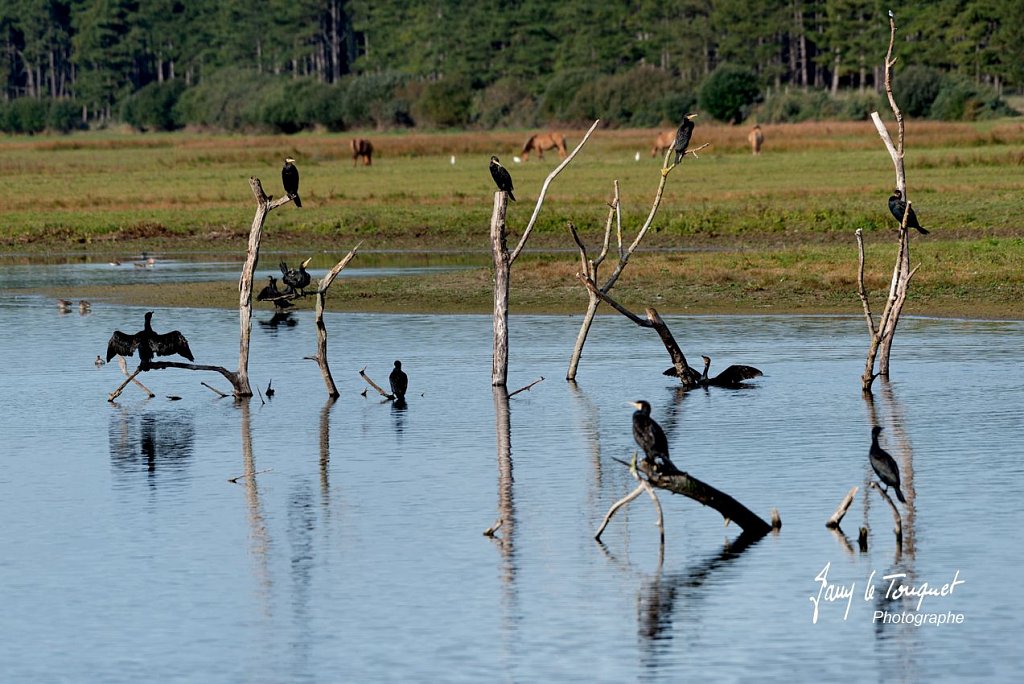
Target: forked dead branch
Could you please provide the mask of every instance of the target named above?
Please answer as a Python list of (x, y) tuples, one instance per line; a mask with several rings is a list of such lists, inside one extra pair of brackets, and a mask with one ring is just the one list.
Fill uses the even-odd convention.
[[(575, 381), (582, 352), (600, 302), (604, 300), (635, 322), (646, 327), (656, 327), (641, 322), (639, 318), (619, 307), (607, 296), (618, 280), (633, 254), (650, 228), (660, 206), (669, 174), (677, 165), (668, 163), (674, 151), (669, 147), (664, 158), (659, 182), (651, 208), (645, 221), (628, 247), (623, 242), (619, 181), (613, 181), (614, 194), (606, 222), (601, 250), (595, 258), (589, 258), (587, 249), (573, 224), (569, 224), (570, 231), (580, 253), (581, 270), (577, 275), (588, 288), (588, 305), (576, 341), (566, 377), (570, 381)], [(599, 271), (609, 251), (613, 223), (615, 228), (618, 263), (604, 283), (598, 286)], [(697, 152), (711, 145), (706, 143), (696, 148), (685, 152), (697, 158)], [(689, 374), (679, 376), (685, 385), (691, 378)], [(675, 365), (676, 359), (670, 347), (669, 352)]]
[[(870, 342), (862, 378), (862, 391), (870, 392), (874, 379), (879, 376), (888, 378), (890, 352), (897, 324), (907, 297), (910, 282), (918, 267), (910, 268), (910, 257), (908, 219), (912, 213), (911, 201), (907, 200), (898, 231), (898, 250), (886, 302), (877, 323), (872, 314), (864, 279), (864, 250), (863, 233), (859, 228), (855, 233), (859, 252), (858, 290), (870, 336)], [(904, 119), (892, 93), (892, 68), (896, 61), (893, 52), (896, 30), (895, 19), (890, 14), (890, 40), (885, 62), (885, 88), (889, 103), (897, 123), (897, 140), (894, 145), (888, 130), (877, 112), (870, 113), (872, 120), (894, 163), (896, 187), (902, 198), (907, 198), (904, 158)], [(876, 358), (878, 367), (875, 372)]]
[(634, 490), (611, 506), (595, 536), (595, 540), (599, 541), (603, 532), (613, 516), (618, 510), (645, 492), (650, 496), (655, 504), (658, 516), (657, 521), (661, 537), (661, 543), (664, 544), (664, 516), (655, 489), (661, 489), (690, 498), (719, 512), (727, 523), (735, 522), (746, 534), (761, 537), (772, 531), (781, 529), (781, 519), (777, 511), (773, 509), (769, 524), (731, 496), (683, 472), (664, 474), (652, 468), (644, 459), (638, 459), (635, 453), (632, 463), (628, 463), (632, 474), (639, 483)]

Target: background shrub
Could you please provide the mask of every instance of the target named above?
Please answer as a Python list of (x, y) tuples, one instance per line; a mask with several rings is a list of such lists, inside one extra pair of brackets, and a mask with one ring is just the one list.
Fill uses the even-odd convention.
[(180, 128), (182, 124), (174, 108), (185, 89), (184, 83), (180, 80), (161, 83), (152, 83), (144, 87), (125, 99), (121, 109), (121, 116), (124, 121), (141, 130), (158, 130), (167, 131)]
[(413, 114), (416, 121), (431, 127), (444, 128), (466, 126), (470, 121), (470, 114), (473, 97), (473, 93), (469, 82), (463, 79), (446, 79), (425, 85), (420, 96), (413, 104)]
[(911, 117), (927, 117), (943, 83), (943, 76), (938, 70), (927, 67), (914, 65), (898, 71), (893, 78), (893, 91), (896, 101), (904, 115)]
[(700, 107), (716, 119), (734, 124), (742, 121), (752, 105), (760, 94), (756, 74), (745, 68), (722, 63), (707, 77), (700, 88), (699, 97)]

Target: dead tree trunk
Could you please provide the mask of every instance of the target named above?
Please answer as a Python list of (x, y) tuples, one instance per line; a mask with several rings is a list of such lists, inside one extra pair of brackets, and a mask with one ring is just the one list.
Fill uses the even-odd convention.
[(639, 326), (653, 329), (657, 332), (670, 356), (672, 363), (681, 382), (686, 389), (690, 389), (699, 385), (700, 374), (688, 365), (686, 358), (668, 327), (659, 314), (653, 307), (648, 307), (645, 312), (647, 318), (642, 318), (627, 309), (597, 287), (593, 281), (579, 273), (575, 274), (590, 292)]
[[(666, 153), (663, 163), (660, 180), (652, 206), (647, 218), (631, 244), (626, 248), (623, 243), (619, 186), (619, 181), (614, 181), (614, 196), (606, 223), (602, 248), (597, 258), (589, 260), (587, 250), (574, 226), (570, 223), (569, 228), (580, 253), (582, 272), (596, 286), (599, 268), (608, 254), (613, 219), (616, 228), (617, 248), (619, 259), (617, 266), (599, 290), (606, 294), (612, 289), (635, 251), (651, 226), (661, 202), (669, 173), (676, 165), (669, 166), (669, 159), (674, 153), (670, 148)], [(567, 381), (575, 381), (578, 367), (584, 345), (601, 299), (596, 293), (588, 289), (588, 307), (583, 319), (570, 362), (566, 377)], [(707, 143), (686, 153), (695, 155), (711, 143)]]
[(490, 226), (490, 232), (495, 271), (493, 326), (494, 334), (492, 369), (492, 386), (505, 387), (507, 382), (508, 360), (508, 322), (509, 286), (511, 266), (521, 253), (535, 225), (551, 182), (568, 166), (586, 143), (598, 125), (600, 120), (597, 119), (574, 149), (547, 177), (543, 184), (532, 215), (515, 248), (510, 253), (507, 244), (507, 229), (506, 220), (507, 200), (506, 193), (498, 191), (495, 196)]
[[(773, 510), (771, 525), (762, 519), (729, 495), (683, 472), (671, 475), (660, 474), (649, 467), (645, 461), (637, 460), (634, 455), (634, 462), (631, 466), (641, 483), (635, 490), (615, 504), (609, 511), (595, 537), (598, 541), (614, 512), (637, 497), (646, 490), (657, 503), (657, 499), (651, 487), (665, 490), (688, 497), (719, 512), (727, 523), (733, 521), (747, 534), (761, 537), (776, 529), (781, 529), (781, 521), (777, 512)], [(663, 517), (660, 506), (656, 504), (658, 509), (659, 527), (664, 538)]]
[(246, 260), (239, 283), (240, 348), (237, 383), (234, 383), (236, 396), (253, 396), (248, 377), (248, 363), (251, 328), (253, 275), (258, 263), (263, 227), (268, 213), (272, 210), (291, 201), (290, 197), (286, 194), (276, 200), (266, 195), (258, 178), (250, 176), (249, 183), (257, 203), (257, 207), (251, 227)]
[(340, 396), (332, 377), (327, 358), (327, 331), (323, 319), (327, 291), (337, 276), (348, 264), (357, 253), (360, 244), (355, 247), (340, 261), (330, 270), (320, 282), (317, 289), (315, 311), (315, 321), (317, 332), (317, 352), (313, 359), (317, 362), (323, 377), (329, 397), (336, 398)]
[[(855, 233), (858, 245), (859, 259), (858, 289), (871, 339), (862, 377), (862, 391), (869, 392), (876, 376), (888, 377), (890, 353), (896, 327), (906, 299), (910, 281), (917, 269), (910, 267), (909, 233), (906, 224), (912, 203), (907, 199), (907, 207), (898, 231), (898, 249), (886, 303), (876, 324), (871, 312), (864, 280), (864, 248), (862, 231), (858, 229)], [(904, 158), (904, 123), (902, 113), (895, 101), (892, 90), (891, 75), (895, 59), (892, 55), (896, 29), (894, 17), (890, 16), (890, 41), (885, 63), (885, 90), (897, 123), (898, 137), (894, 145), (888, 130), (877, 112), (872, 112), (871, 118), (892, 159), (895, 170), (897, 189), (907, 198)], [(878, 372), (874, 372), (877, 358)]]

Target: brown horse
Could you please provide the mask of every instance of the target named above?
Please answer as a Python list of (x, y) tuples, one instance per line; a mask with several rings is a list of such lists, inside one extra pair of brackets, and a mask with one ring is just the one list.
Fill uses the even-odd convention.
[(372, 164), (373, 145), (369, 140), (356, 138), (351, 140), (350, 144), (352, 152), (353, 166), (356, 166), (360, 157), (363, 161), (363, 164), (367, 166)]
[(676, 130), (668, 130), (658, 134), (652, 148), (651, 155), (652, 157), (656, 157), (659, 153), (662, 154), (667, 150), (672, 147), (675, 141), (676, 134)]
[(754, 125), (748, 136), (748, 141), (751, 147), (752, 155), (760, 155), (764, 139), (763, 134), (759, 125)]
[(564, 159), (567, 155), (566, 144), (564, 134), (553, 132), (532, 135), (524, 145), (521, 154), (523, 163), (528, 160), (530, 152), (536, 151), (540, 159), (543, 159), (543, 151), (557, 148), (559, 156)]

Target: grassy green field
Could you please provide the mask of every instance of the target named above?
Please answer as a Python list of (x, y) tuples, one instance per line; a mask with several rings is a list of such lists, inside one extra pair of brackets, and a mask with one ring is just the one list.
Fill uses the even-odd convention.
[[(82, 253), (100, 257), (136, 254), (141, 250), (243, 252), (254, 205), (247, 179), (255, 174), (271, 194), (280, 194), (280, 166), (285, 155), (295, 157), (302, 176), (303, 209), (286, 206), (269, 215), (263, 249), (340, 254), (360, 240), (365, 250), (488, 252), (488, 222), (494, 188), (486, 167), (489, 154), (498, 154), (514, 176), (518, 201), (508, 211), (512, 233), (526, 224), (541, 184), (558, 158), (512, 163), (527, 132), (404, 134), (366, 134), (378, 148), (373, 167), (352, 167), (346, 135), (246, 136), (107, 132), (62, 137), (0, 138), (0, 253)], [(765, 126), (765, 152), (755, 159), (745, 148), (746, 129), (698, 123), (692, 144), (713, 143), (699, 158), (688, 158), (670, 175), (662, 208), (644, 246), (658, 251), (639, 254), (616, 291), (625, 299), (662, 301), (664, 311), (860, 310), (853, 291), (856, 265), (855, 228), (865, 231), (871, 289), (884, 288), (896, 237), (885, 203), (895, 179), (890, 159), (870, 122)], [(1024, 317), (1024, 219), (1024, 122), (1009, 120), (976, 124), (908, 123), (906, 163), (910, 198), (931, 236), (913, 239), (913, 261), (921, 263), (907, 307), (915, 313)], [(659, 179), (659, 162), (649, 154), (654, 130), (599, 130), (577, 159), (554, 183), (529, 247), (539, 251), (573, 250), (565, 222), (573, 221), (592, 245), (599, 240), (614, 179), (621, 183), (625, 235), (630, 239), (647, 211)], [(487, 310), (491, 293), (486, 268), (432, 278), (345, 283), (354, 307), (400, 310), (421, 298), (451, 310)], [(578, 265), (572, 252), (536, 257), (515, 266), (512, 284), (530, 285), (513, 294), (513, 303), (530, 310), (559, 310), (566, 287), (582, 298), (572, 277)], [(220, 298), (210, 290), (199, 299), (216, 306)], [(566, 131), (572, 145), (581, 132)]]

